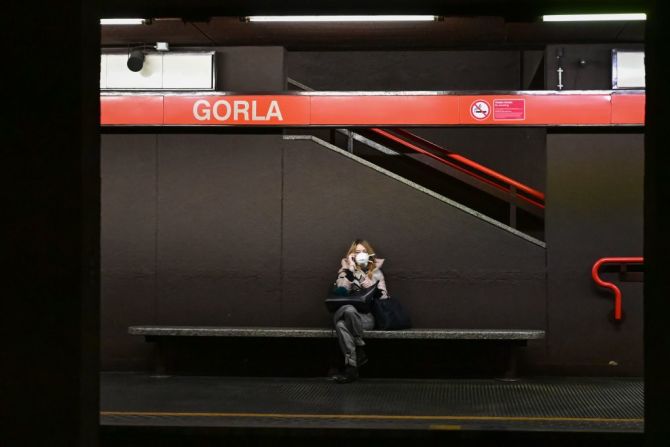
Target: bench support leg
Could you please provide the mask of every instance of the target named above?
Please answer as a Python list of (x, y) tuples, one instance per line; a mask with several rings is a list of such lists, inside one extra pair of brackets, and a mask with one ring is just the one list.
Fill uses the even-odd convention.
[(157, 339), (153, 339), (151, 340), (146, 340), (153, 342), (154, 346), (154, 373), (151, 377), (167, 377), (166, 370), (165, 348), (164, 343)]
[(518, 380), (517, 370), (518, 364), (518, 359), (519, 347), (513, 345), (508, 348), (507, 364), (507, 368), (505, 374), (505, 378), (508, 379)]
[(520, 380), (518, 376), (518, 362), (519, 352), (521, 345), (515, 343), (506, 346), (505, 352), (506, 358), (506, 368), (505, 373), (503, 377), (496, 379), (498, 380), (508, 382), (515, 382)]

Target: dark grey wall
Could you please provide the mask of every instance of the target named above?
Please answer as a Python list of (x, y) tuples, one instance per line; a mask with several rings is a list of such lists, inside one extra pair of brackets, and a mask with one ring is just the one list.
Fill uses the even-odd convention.
[(381, 174), (311, 142), (286, 142), (278, 135), (137, 135), (102, 135), (102, 278), (102, 333), (103, 369), (146, 369), (150, 356), (143, 340), (126, 335), (128, 325), (156, 323), (177, 324), (322, 326), (330, 323), (322, 299), (352, 238), (369, 238), (379, 254), (387, 259), (388, 289), (407, 305), (417, 327), (545, 327), (544, 250)]
[[(613, 294), (596, 287), (591, 278), (590, 271), (594, 262), (601, 257), (622, 256), (642, 256), (643, 230), (643, 135), (637, 134), (549, 134), (547, 140), (548, 176), (546, 219), (546, 232), (548, 263), (548, 363), (574, 371), (579, 368), (602, 372), (642, 372), (643, 323), (642, 318), (642, 283), (620, 282), (616, 273), (602, 275), (605, 279), (614, 281), (622, 290), (625, 321), (617, 327), (607, 319), (613, 307)], [(617, 369), (607, 366), (611, 359), (620, 365)]]
[(216, 89), (220, 91), (247, 92), (271, 92), (282, 91), (286, 89), (286, 73), (285, 56), (286, 52), (283, 47), (261, 47), (246, 46), (242, 47), (219, 47), (207, 48), (216, 51), (217, 84)]
[(158, 239), (157, 243), (158, 291), (158, 322), (162, 324), (223, 324), (271, 325), (280, 323), (275, 319), (280, 309), (280, 277), (281, 171), (281, 141), (278, 136), (160, 135), (158, 141)]
[[(158, 324), (235, 324), (243, 321), (252, 325), (278, 324), (275, 318), (279, 310), (279, 268), (281, 181), (281, 149), (276, 136), (154, 135), (105, 135), (102, 140), (102, 315), (102, 333), (103, 365), (143, 365), (147, 360), (147, 347), (126, 335), (128, 325), (150, 322)], [(249, 306), (250, 298), (263, 306)]]
[(521, 52), (517, 51), (354, 51), (332, 52), (306, 52), (287, 52), (288, 77), (317, 90), (469, 90), (486, 89), (519, 90), (522, 82), (521, 65)]
[(126, 335), (128, 323), (135, 324), (144, 321), (156, 322), (156, 281), (157, 205), (157, 135), (103, 135), (101, 139), (101, 346), (103, 365), (122, 365), (128, 363), (147, 366), (150, 359), (151, 352), (148, 346), (136, 343)]

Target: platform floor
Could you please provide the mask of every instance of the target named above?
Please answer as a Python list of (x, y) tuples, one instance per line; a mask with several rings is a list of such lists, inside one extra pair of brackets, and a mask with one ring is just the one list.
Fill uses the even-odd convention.
[(194, 376), (153, 377), (149, 375), (129, 373), (102, 373), (101, 378), (101, 425), (106, 426), (294, 428), (328, 429), (437, 430), (499, 430), (637, 433), (643, 432), (643, 383), (641, 379), (621, 378), (527, 378), (517, 382), (502, 382), (494, 380), (400, 380), (364, 378), (354, 383), (342, 385), (325, 378), (249, 378)]

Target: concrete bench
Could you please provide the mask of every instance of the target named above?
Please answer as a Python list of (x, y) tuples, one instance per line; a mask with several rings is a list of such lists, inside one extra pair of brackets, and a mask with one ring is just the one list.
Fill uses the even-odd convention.
[[(323, 328), (258, 327), (223, 327), (201, 326), (155, 326), (131, 326), (128, 331), (130, 335), (144, 336), (147, 342), (155, 343), (157, 348), (156, 365), (156, 374), (161, 375), (165, 374), (164, 351), (164, 341), (172, 338), (193, 337), (246, 337), (269, 338), (336, 338), (335, 329)], [(369, 339), (462, 340), (500, 341), (506, 346), (507, 364), (505, 379), (515, 380), (517, 376), (517, 361), (519, 348), (525, 346), (529, 340), (543, 339), (546, 332), (542, 330), (520, 329), (444, 329), (426, 328), (391, 331), (373, 330), (365, 332), (364, 338)]]

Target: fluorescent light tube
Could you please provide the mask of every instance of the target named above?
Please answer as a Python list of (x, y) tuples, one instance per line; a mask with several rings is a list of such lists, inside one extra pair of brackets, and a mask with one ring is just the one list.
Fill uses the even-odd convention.
[(145, 23), (145, 19), (133, 18), (116, 18), (112, 19), (100, 19), (100, 24), (103, 25), (141, 25)]
[(246, 19), (251, 22), (392, 22), (415, 21), (433, 21), (437, 18), (432, 15), (339, 15), (334, 15), (330, 16), (326, 15), (318, 16), (250, 16)]
[(543, 21), (548, 22), (561, 22), (584, 21), (641, 21), (646, 20), (646, 14), (642, 13), (632, 13), (628, 14), (576, 14), (554, 15), (543, 15)]

